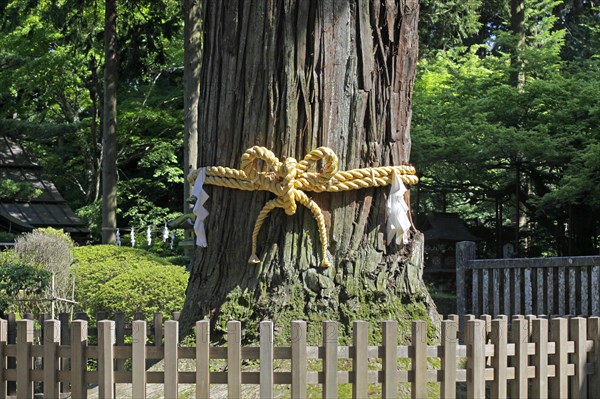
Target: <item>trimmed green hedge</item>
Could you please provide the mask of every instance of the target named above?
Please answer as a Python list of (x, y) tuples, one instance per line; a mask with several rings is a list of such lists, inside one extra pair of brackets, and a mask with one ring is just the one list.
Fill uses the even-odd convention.
[(115, 312), (122, 311), (130, 317), (137, 311), (143, 312), (145, 317), (150, 318), (154, 312), (161, 312), (165, 314), (170, 314), (175, 311), (182, 311), (188, 279), (188, 274), (179, 266), (163, 266), (156, 268), (142, 268), (126, 272), (112, 279), (101, 287), (95, 296), (94, 310), (104, 310), (108, 312), (109, 317), (113, 317)]
[(71, 268), (76, 280), (76, 298), (83, 310), (93, 317), (97, 311), (107, 311), (111, 317), (115, 312), (122, 311), (130, 316), (137, 311), (142, 311), (146, 317), (151, 317), (153, 312), (162, 312), (166, 314), (182, 309), (188, 278), (188, 274), (182, 266), (172, 264), (167, 260), (140, 249), (110, 245), (76, 247), (74, 251), (75, 262)]

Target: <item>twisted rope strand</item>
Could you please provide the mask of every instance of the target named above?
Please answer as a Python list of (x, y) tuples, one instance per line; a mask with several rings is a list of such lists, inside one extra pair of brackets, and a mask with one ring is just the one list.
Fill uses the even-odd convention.
[(268, 214), (273, 208), (278, 207), (283, 207), (283, 202), (280, 198), (276, 198), (267, 202), (259, 214), (255, 223), (252, 236), (252, 254), (249, 260), (249, 263), (257, 264), (261, 262), (256, 254), (257, 245), (257, 241), (260, 230)]
[[(303, 191), (320, 192), (335, 192), (390, 185), (396, 173), (405, 184), (413, 185), (419, 183), (415, 168), (407, 165), (397, 166), (387, 166), (338, 171), (338, 157), (330, 148), (320, 147), (307, 154), (303, 160), (298, 162), (292, 157), (286, 158), (284, 162), (280, 162), (273, 152), (264, 147), (254, 146), (243, 154), (240, 170), (219, 166), (207, 167), (205, 183), (213, 185), (249, 191), (263, 190), (272, 192), (278, 197), (266, 203), (257, 218), (252, 235), (252, 254), (248, 263), (259, 263), (260, 261), (256, 254), (258, 235), (263, 224), (270, 211), (276, 207), (283, 208), (287, 215), (294, 215), (297, 209), (296, 201), (310, 209), (317, 223), (321, 243), (322, 267), (328, 267), (330, 263), (327, 258), (328, 239), (323, 215), (318, 205), (307, 196)], [(193, 184), (200, 171), (194, 170), (188, 175), (188, 181)], [(267, 171), (258, 171), (256, 165), (256, 160), (262, 160)], [(317, 161), (322, 161), (322, 170), (317, 172), (309, 171), (313, 168), (317, 169)]]

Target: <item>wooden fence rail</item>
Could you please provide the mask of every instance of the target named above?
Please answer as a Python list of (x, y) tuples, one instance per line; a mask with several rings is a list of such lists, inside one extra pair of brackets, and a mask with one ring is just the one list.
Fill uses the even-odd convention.
[[(132, 332), (132, 321), (145, 319), (145, 315), (141, 312), (136, 312), (129, 320), (123, 312), (117, 312), (114, 317), (115, 323), (116, 338), (118, 343), (126, 336), (131, 336)], [(158, 345), (162, 344), (164, 333), (164, 328), (163, 324), (164, 316), (161, 312), (156, 312), (152, 314), (151, 323), (147, 323), (147, 334), (151, 339), (154, 344)], [(75, 312), (72, 318), (70, 313), (58, 313), (58, 320), (61, 326), (62, 335), (61, 338), (61, 343), (66, 343), (69, 339), (69, 327), (71, 320), (90, 320), (90, 316), (84, 312)], [(9, 339), (16, 335), (16, 316), (13, 312), (5, 315), (8, 325), (8, 331)], [(50, 313), (45, 313), (39, 314), (37, 318), (32, 313), (25, 313), (22, 318), (36, 321), (42, 326), (45, 320), (50, 320)], [(95, 324), (88, 327), (88, 337), (96, 338), (99, 333)], [(95, 316), (95, 320), (103, 320), (107, 318), (107, 312), (98, 312)], [(34, 337), (43, 337), (43, 329), (39, 328), (34, 331)], [(171, 320), (179, 320), (180, 312), (173, 312), (170, 316)], [(9, 341), (9, 343), (14, 343), (14, 341)]]
[(600, 256), (561, 257), (512, 259), (475, 259), (475, 242), (458, 242), (456, 248), (456, 267), (457, 311), (460, 315), (468, 313), (477, 315), (488, 314), (495, 316), (502, 314), (510, 316), (516, 314), (600, 316)]
[[(369, 324), (363, 321), (352, 322), (352, 346), (339, 346), (338, 323), (327, 321), (322, 324), (322, 346), (307, 345), (307, 324), (303, 321), (291, 322), (291, 346), (275, 347), (272, 321), (260, 322), (260, 346), (242, 347), (242, 323), (229, 321), (226, 337), (227, 347), (211, 347), (209, 321), (198, 321), (195, 327), (195, 346), (180, 346), (178, 321), (171, 320), (164, 322), (164, 342), (161, 346), (147, 345), (147, 323), (143, 320), (133, 321), (130, 345), (116, 344), (115, 321), (99, 320), (97, 344), (88, 345), (88, 321), (75, 319), (70, 326), (70, 341), (68, 345), (60, 344), (61, 324), (56, 319), (43, 322), (44, 338), (34, 339), (34, 321), (17, 320), (17, 344), (7, 344), (7, 320), (0, 320), (0, 398), (7, 398), (7, 382), (16, 382), (16, 398), (33, 398), (36, 385), (42, 398), (58, 398), (62, 386), (69, 386), (73, 398), (86, 398), (90, 384), (98, 384), (100, 398), (120, 397), (115, 384), (131, 384), (133, 398), (146, 398), (147, 384), (163, 384), (165, 398), (177, 398), (180, 384), (195, 384), (195, 398), (209, 398), (214, 384), (226, 384), (228, 398), (240, 398), (243, 384), (259, 385), (259, 397), (273, 397), (276, 384), (291, 385), (291, 398), (307, 398), (309, 385), (320, 385), (323, 398), (337, 397), (340, 384), (352, 384), (352, 397), (357, 398), (372, 397), (376, 390), (385, 398), (398, 398), (400, 386), (409, 391), (412, 398), (427, 398), (433, 386), (438, 383), (441, 398), (456, 398), (458, 385), (465, 385), (468, 398), (499, 397), (528, 398), (596, 398), (600, 397), (600, 318), (544, 318), (516, 316), (510, 321), (505, 315), (499, 318), (466, 316), (464, 331), (459, 331), (459, 318), (455, 315), (441, 323), (441, 343), (428, 344), (426, 321), (412, 321), (411, 345), (398, 345), (398, 322), (385, 320), (381, 325), (382, 341), (374, 345), (369, 342)], [(148, 371), (145, 364), (148, 359), (164, 360), (164, 371)], [(181, 359), (193, 359), (195, 370), (182, 372), (179, 368)], [(115, 360), (128, 360), (130, 365), (124, 371), (115, 368)], [(289, 360), (289, 367), (274, 368), (274, 360)], [(220, 371), (214, 370), (214, 358), (226, 364)], [(9, 358), (16, 358), (16, 369), (6, 367)], [(258, 362), (259, 366), (244, 365), (247, 360)], [(95, 369), (90, 369), (90, 360), (97, 362)]]

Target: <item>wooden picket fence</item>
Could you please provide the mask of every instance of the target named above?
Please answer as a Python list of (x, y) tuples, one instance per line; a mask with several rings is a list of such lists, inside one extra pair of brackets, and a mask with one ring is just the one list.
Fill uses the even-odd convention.
[(600, 316), (600, 256), (559, 257), (507, 259), (476, 259), (476, 244), (472, 242), (459, 242), (456, 246), (456, 277), (457, 313), (478, 315), (485, 314), (497, 315), (528, 314), (565, 316), (569, 315), (592, 316)]
[[(75, 320), (90, 320), (89, 315), (84, 312), (76, 312), (72, 315), (69, 313), (58, 313), (57, 317), (59, 325), (59, 345), (65, 346), (70, 344), (70, 325), (72, 318)], [(163, 342), (164, 331), (163, 314), (159, 312), (154, 312), (147, 327), (148, 345), (162, 346)], [(132, 331), (132, 325), (131, 320), (127, 318), (123, 312), (116, 312), (114, 316), (115, 326), (115, 344), (118, 346), (123, 346), (127, 337), (131, 337)], [(16, 314), (12, 313), (5, 314), (7, 325), (6, 344), (16, 344), (17, 326)], [(43, 325), (45, 321), (51, 318), (49, 313), (40, 313), (36, 319), (32, 313), (24, 313), (23, 319), (35, 320), (35, 325)], [(88, 342), (97, 342), (98, 332), (97, 326), (93, 324), (89, 326), (87, 333), (88, 337)], [(34, 342), (43, 341), (44, 335), (44, 329), (34, 329)], [(7, 394), (10, 396), (15, 396), (16, 388), (14, 380), (7, 383)], [(69, 397), (69, 389), (68, 384), (61, 384), (61, 395), (65, 397)], [(125, 363), (124, 360), (116, 360), (115, 365), (117, 371), (123, 371)], [(101, 320), (106, 319), (107, 313), (103, 311), (95, 313), (95, 320)], [(6, 367), (11, 368), (15, 368), (16, 358), (8, 357)], [(136, 312), (133, 316), (133, 320), (141, 320), (145, 318), (143, 312)], [(173, 312), (170, 316), (172, 320), (179, 320), (180, 312)]]
[[(308, 385), (320, 385), (323, 398), (337, 397), (340, 384), (352, 384), (352, 398), (370, 398), (376, 389), (385, 398), (397, 398), (401, 383), (409, 387), (412, 398), (427, 398), (431, 384), (439, 384), (440, 398), (455, 398), (459, 384), (466, 385), (466, 396), (470, 398), (494, 397), (535, 398), (600, 398), (600, 318), (544, 318), (516, 316), (512, 319), (465, 316), (465, 331), (459, 331), (459, 317), (454, 315), (442, 322), (440, 343), (428, 345), (426, 321), (412, 321), (411, 345), (398, 345), (398, 322), (385, 320), (381, 325), (382, 342), (372, 345), (369, 341), (369, 324), (363, 321), (352, 322), (352, 346), (339, 346), (338, 322), (325, 321), (322, 326), (322, 346), (307, 346), (307, 324), (303, 321), (291, 322), (291, 346), (274, 347), (273, 322), (261, 321), (259, 346), (241, 347), (242, 325), (239, 321), (228, 322), (227, 347), (210, 346), (210, 321), (198, 321), (195, 327), (195, 347), (180, 346), (178, 320), (164, 322), (164, 341), (160, 346), (147, 344), (147, 322), (142, 320), (132, 321), (131, 344), (115, 345), (115, 321), (103, 320), (97, 323), (97, 344), (88, 345), (88, 321), (79, 319), (70, 323), (70, 345), (60, 345), (61, 325), (56, 319), (43, 321), (43, 339), (35, 339), (33, 320), (17, 320), (17, 344), (7, 344), (7, 320), (0, 320), (0, 398), (7, 397), (7, 382), (16, 382), (16, 398), (33, 398), (35, 386), (42, 386), (39, 398), (60, 398), (61, 385), (68, 386), (73, 398), (86, 398), (91, 384), (98, 384), (100, 399), (119, 397), (114, 384), (122, 383), (131, 384), (133, 398), (146, 398), (147, 384), (163, 384), (165, 398), (177, 398), (180, 384), (195, 384), (197, 398), (209, 398), (214, 384), (227, 384), (227, 398), (241, 398), (242, 384), (258, 384), (260, 398), (273, 398), (275, 384), (291, 385), (291, 398), (306, 398)], [(147, 371), (148, 359), (164, 360), (164, 371)], [(196, 371), (179, 371), (179, 359), (193, 359)], [(226, 371), (213, 371), (210, 364), (214, 358), (227, 363)], [(291, 367), (283, 370), (274, 368), (275, 359), (288, 359)], [(130, 360), (130, 368), (122, 371), (115, 368), (116, 360)], [(259, 362), (256, 370), (248, 371), (242, 362), (249, 359)], [(338, 359), (348, 359), (350, 371), (338, 366)], [(16, 369), (6, 367), (9, 358), (16, 358)], [(96, 361), (95, 369), (89, 369), (89, 360)], [(411, 367), (398, 367), (409, 362)]]

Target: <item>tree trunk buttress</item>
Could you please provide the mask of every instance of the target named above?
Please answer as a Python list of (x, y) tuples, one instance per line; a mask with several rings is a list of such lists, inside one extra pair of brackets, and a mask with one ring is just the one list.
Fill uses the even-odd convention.
[[(209, 0), (204, 3), (204, 49), (201, 78), (199, 122), (199, 165), (239, 167), (245, 149), (258, 145), (271, 149), (280, 160), (291, 157), (301, 161), (308, 152), (320, 146), (331, 147), (339, 157), (339, 170), (407, 163), (410, 152), (411, 97), (418, 53), (417, 23), (419, 8), (417, 0), (396, 1), (330, 0), (219, 1)], [(205, 222), (209, 248), (196, 248), (191, 267), (191, 273), (183, 315), (184, 329), (208, 315), (217, 319), (240, 294), (251, 297), (251, 319), (280, 316), (285, 309), (293, 307), (290, 300), (299, 289), (304, 313), (316, 312), (335, 319), (356, 318), (376, 312), (372, 301), (380, 301), (385, 313), (385, 302), (400, 298), (424, 302), (428, 295), (422, 283), (419, 260), (422, 249), (422, 235), (418, 234), (407, 248), (386, 245), (384, 235), (386, 222), (385, 203), (389, 188), (373, 188), (335, 193), (307, 193), (322, 209), (327, 227), (331, 267), (322, 270), (317, 225), (309, 210), (299, 205), (296, 215), (288, 216), (279, 208), (271, 212), (262, 228), (258, 242), (259, 265), (248, 264), (253, 227), (261, 208), (274, 196), (267, 192), (251, 192), (207, 186), (209, 215)]]
[(116, 0), (106, 0), (105, 19), (105, 51), (104, 84), (103, 131), (102, 183), (102, 240), (104, 244), (114, 243), (116, 238), (117, 176), (117, 150), (116, 135), (117, 113), (117, 72), (116, 29), (117, 8)]

